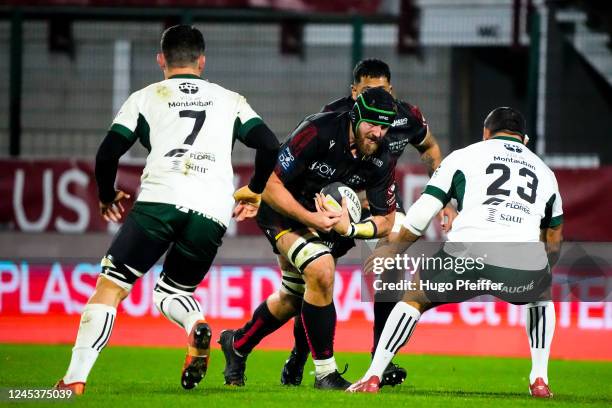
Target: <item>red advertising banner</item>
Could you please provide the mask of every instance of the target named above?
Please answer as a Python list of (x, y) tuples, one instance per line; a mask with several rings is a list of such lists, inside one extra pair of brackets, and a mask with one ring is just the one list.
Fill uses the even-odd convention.
[[(55, 231), (65, 233), (77, 233), (108, 230), (108, 225), (98, 215), (98, 201), (92, 162), (81, 160), (0, 160), (0, 229), (32, 232)], [(563, 200), (564, 218), (564, 235), (567, 240), (612, 242), (612, 218), (608, 213), (612, 205), (612, 165), (599, 168), (574, 170), (563, 169), (555, 170)], [(402, 166), (396, 170), (406, 208), (420, 195), (428, 179), (422, 166)], [(118, 173), (118, 187), (136, 197), (142, 166), (121, 164)], [(230, 226), (228, 234), (261, 234), (252, 220)], [(252, 172), (252, 166), (235, 166), (236, 186), (247, 184)], [(431, 226), (426, 238), (439, 240), (444, 238), (437, 226)]]
[[(79, 313), (92, 292), (100, 265), (87, 263), (68, 264), (64, 263), (40, 264), (24, 262), (0, 261), (0, 342), (39, 343), (72, 343), (78, 327)], [(515, 356), (529, 356), (524, 307), (511, 305), (501, 302), (467, 302), (442, 306), (424, 314), (406, 352), (444, 354)], [(213, 267), (195, 294), (215, 332), (219, 333), (222, 329), (239, 327), (249, 318), (256, 307), (280, 285), (280, 270), (275, 266), (224, 265)], [(557, 324), (552, 349), (552, 358), (612, 360), (612, 349), (606, 345), (612, 344), (612, 302), (563, 302), (556, 304)], [(120, 306), (118, 319), (110, 344), (137, 345), (183, 346), (186, 333), (160, 316), (152, 300), (152, 291), (161, 270), (159, 265), (138, 281), (128, 298)], [(335, 294), (338, 323), (335, 345), (338, 351), (369, 351), (372, 343), (372, 304), (361, 301), (361, 270), (355, 266), (340, 266), (336, 272)], [(292, 345), (292, 324), (288, 323), (279, 331), (265, 340), (261, 347), (289, 350)]]

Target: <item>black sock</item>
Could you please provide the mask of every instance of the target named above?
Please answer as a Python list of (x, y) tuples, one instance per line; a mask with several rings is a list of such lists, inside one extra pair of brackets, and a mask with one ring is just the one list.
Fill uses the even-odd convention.
[(254, 347), (265, 337), (275, 331), (282, 326), (282, 322), (272, 315), (265, 301), (258, 306), (253, 315), (251, 320), (244, 325), (241, 329), (237, 330), (234, 336), (234, 349), (243, 356), (251, 352)]
[(314, 360), (324, 360), (333, 357), (333, 345), (335, 333), (336, 319), (336, 310), (333, 302), (328, 305), (320, 307), (308, 303), (304, 301), (302, 307), (302, 320), (305, 331), (312, 355)]
[(294, 325), (293, 332), (295, 343), (293, 350), (295, 354), (306, 359), (310, 351), (304, 327), (302, 322), (301, 315), (297, 315), (294, 320)]
[(388, 317), (396, 304), (392, 302), (374, 302), (374, 315), (373, 338), (373, 344), (372, 353), (374, 353)]

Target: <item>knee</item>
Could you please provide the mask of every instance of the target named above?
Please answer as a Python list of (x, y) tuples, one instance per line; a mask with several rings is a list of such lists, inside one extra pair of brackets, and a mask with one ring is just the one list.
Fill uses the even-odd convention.
[(96, 287), (92, 296), (90, 299), (89, 303), (101, 303), (116, 307), (129, 295), (129, 290), (121, 286), (115, 282), (109, 279), (104, 276), (100, 276), (96, 284)]
[(305, 272), (306, 282), (307, 288), (317, 292), (331, 294), (333, 293), (333, 289), (335, 270), (335, 266), (330, 256), (328, 261), (326, 257), (321, 259), (321, 262), (316, 262), (308, 266)]

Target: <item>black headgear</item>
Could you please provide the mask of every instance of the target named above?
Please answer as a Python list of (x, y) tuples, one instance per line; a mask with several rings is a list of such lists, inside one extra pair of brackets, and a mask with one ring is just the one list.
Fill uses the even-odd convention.
[(386, 126), (391, 126), (396, 116), (395, 104), (392, 95), (383, 89), (378, 88), (368, 88), (358, 95), (350, 115), (354, 131), (359, 126), (360, 122), (364, 121), (375, 124)]

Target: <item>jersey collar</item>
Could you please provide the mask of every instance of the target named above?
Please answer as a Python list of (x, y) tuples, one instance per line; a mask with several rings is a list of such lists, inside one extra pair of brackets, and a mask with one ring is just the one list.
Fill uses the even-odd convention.
[(504, 140), (518, 143), (522, 144), (523, 143), (519, 140), (518, 139), (507, 136), (495, 136), (488, 140)]
[(170, 79), (182, 78), (195, 79), (202, 79), (202, 78), (196, 75), (192, 74), (177, 74), (167, 78)]

